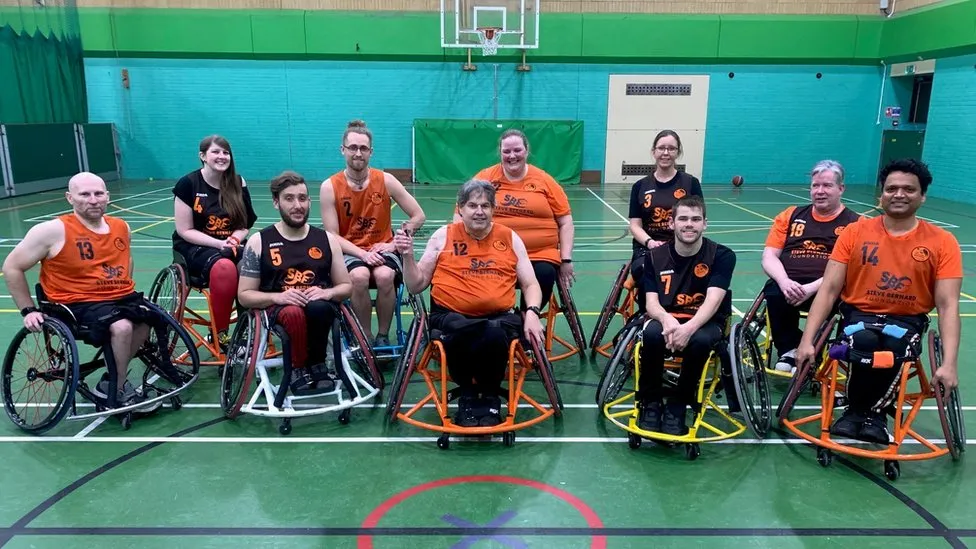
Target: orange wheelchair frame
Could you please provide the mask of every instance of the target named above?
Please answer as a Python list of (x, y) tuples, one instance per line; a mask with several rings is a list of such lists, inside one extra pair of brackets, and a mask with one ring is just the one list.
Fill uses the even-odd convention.
[[(620, 314), (625, 327), (637, 311), (636, 302), (636, 282), (630, 274), (631, 261), (627, 261), (619, 270), (617, 276), (601, 310), (592, 334), (589, 345), (594, 355), (599, 354), (609, 359), (617, 340), (621, 334), (617, 334), (613, 341), (604, 343), (603, 339), (615, 314)], [(621, 295), (625, 293), (622, 304), (620, 301)]]
[[(387, 407), (388, 418), (392, 423), (400, 420), (417, 427), (441, 433), (437, 440), (438, 448), (449, 449), (450, 435), (467, 436), (488, 436), (500, 434), (505, 445), (512, 446), (515, 440), (515, 431), (537, 424), (553, 416), (560, 417), (563, 405), (554, 378), (551, 364), (544, 351), (533, 343), (530, 358), (519, 339), (512, 340), (508, 348), (507, 389), (507, 404), (502, 424), (488, 427), (463, 427), (454, 424), (448, 410), (450, 401), (455, 398), (454, 391), (448, 389), (450, 379), (445, 351), (437, 330), (429, 330), (426, 308), (418, 296), (412, 295), (407, 299), (414, 311), (414, 318), (409, 331), (405, 350), (396, 366)], [(548, 409), (523, 391), (527, 373), (537, 370), (545, 388), (551, 405)], [(415, 372), (422, 376), (428, 391), (427, 395), (406, 411), (401, 411), (409, 381)], [(418, 419), (415, 415), (432, 403), (440, 420), (439, 424)], [(521, 402), (529, 404), (538, 415), (519, 421), (517, 415)]]
[[(831, 464), (834, 452), (865, 458), (884, 460), (884, 475), (894, 482), (900, 475), (899, 461), (917, 461), (937, 458), (949, 454), (956, 461), (965, 450), (965, 427), (958, 387), (947, 393), (944, 387), (933, 388), (924, 370), (920, 353), (918, 357), (902, 362), (898, 390), (898, 396), (889, 413), (894, 419), (893, 440), (883, 449), (866, 449), (836, 441), (831, 436), (836, 391), (846, 392), (846, 378), (849, 374), (849, 365), (842, 361), (828, 356), (814, 373), (811, 365), (805, 365), (797, 371), (779, 412), (779, 420), (791, 433), (817, 446), (817, 461), (825, 468)], [(935, 398), (945, 440), (945, 447), (941, 447), (925, 438), (911, 427), (926, 399)], [(821, 383), (821, 410), (814, 414), (792, 420), (789, 415), (804, 385), (810, 381)], [(935, 332), (929, 332), (927, 339), (928, 355), (931, 373), (935, 372), (941, 364), (941, 340)], [(835, 327), (840, 330), (839, 316), (834, 316), (822, 332), (815, 348), (826, 348)], [(905, 440), (910, 437), (925, 449), (919, 453), (903, 452)], [(819, 426), (819, 434), (810, 434), (800, 428), (808, 424)], [(909, 392), (909, 381), (917, 379), (919, 389)], [(855, 444), (867, 445), (871, 443), (855, 441)]]

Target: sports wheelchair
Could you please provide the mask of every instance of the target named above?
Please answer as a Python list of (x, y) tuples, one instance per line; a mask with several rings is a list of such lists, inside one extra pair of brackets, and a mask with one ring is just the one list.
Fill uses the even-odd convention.
[[(897, 399), (886, 410), (886, 414), (894, 419), (894, 428), (889, 445), (879, 449), (858, 448), (872, 443), (856, 441), (843, 443), (833, 439), (830, 431), (833, 424), (834, 409), (839, 406), (835, 398), (836, 391), (846, 393), (846, 379), (850, 372), (850, 340), (843, 332), (839, 315), (833, 315), (818, 334), (814, 349), (828, 349), (827, 354), (819, 364), (800, 366), (778, 411), (778, 419), (791, 433), (817, 446), (817, 462), (824, 467), (830, 466), (835, 452), (861, 457), (883, 460), (884, 475), (893, 482), (900, 476), (900, 461), (917, 461), (937, 458), (949, 454), (955, 462), (965, 450), (966, 438), (963, 412), (958, 387), (947, 392), (941, 384), (933, 389), (926, 374), (922, 359), (921, 340), (908, 358), (895, 358), (891, 364), (879, 364), (875, 353), (875, 367), (896, 367), (900, 369)], [(935, 398), (945, 446), (941, 447), (919, 434), (912, 426), (925, 400)], [(811, 415), (795, 419), (789, 417), (801, 393), (810, 383), (821, 383), (825, 390), (820, 391), (820, 410)], [(933, 375), (940, 366), (942, 358), (941, 341), (937, 333), (931, 330), (926, 337), (930, 371)], [(923, 447), (921, 452), (907, 452), (905, 441), (909, 437)], [(810, 424), (818, 428), (816, 433), (810, 433), (800, 427)], [(909, 382), (914, 379), (919, 384), (916, 390), (909, 390)]]
[[(457, 389), (448, 389), (450, 378), (440, 331), (429, 328), (427, 310), (420, 296), (410, 295), (408, 301), (415, 315), (408, 333), (406, 348), (396, 366), (387, 406), (387, 413), (391, 424), (400, 420), (417, 427), (441, 433), (437, 440), (438, 448), (449, 449), (451, 435), (479, 437), (501, 434), (504, 446), (514, 446), (516, 430), (527, 428), (553, 416), (561, 417), (563, 405), (550, 362), (544, 350), (533, 342), (529, 347), (531, 357), (520, 337), (512, 340), (508, 348), (507, 388), (501, 396), (507, 403), (502, 424), (488, 427), (463, 427), (454, 424), (448, 410), (451, 401), (459, 397)], [(406, 411), (401, 411), (409, 383), (415, 372), (421, 375), (428, 390), (426, 395)], [(550, 403), (548, 408), (523, 391), (527, 373), (537, 371)], [(425, 421), (415, 416), (429, 404), (433, 404), (440, 422)], [(524, 400), (536, 413), (527, 419), (517, 419), (519, 407)]]
[[(636, 400), (636, 394), (639, 387), (639, 365), (645, 317), (641, 315), (632, 317), (622, 329), (615, 347), (601, 378), (596, 395), (596, 403), (611, 422), (628, 433), (628, 444), (633, 449), (639, 449), (643, 438), (670, 447), (683, 443), (687, 459), (694, 460), (701, 454), (700, 443), (732, 438), (741, 435), (748, 427), (758, 438), (765, 438), (770, 426), (772, 414), (766, 372), (755, 342), (744, 336), (744, 326), (739, 322), (729, 328), (727, 323), (724, 336), (713, 349), (700, 379), (697, 394), (697, 404), (693, 405), (694, 419), (686, 435), (679, 436), (643, 430), (638, 425), (639, 410)], [(681, 357), (672, 356), (665, 359), (665, 389), (676, 388), (681, 365)], [(618, 396), (633, 372), (634, 388), (623, 396)], [(724, 410), (715, 401), (723, 391), (728, 401), (728, 411)], [(701, 427), (708, 431), (710, 435), (698, 436)]]
[[(393, 324), (394, 335), (389, 346), (374, 346), (369, 341), (369, 345), (376, 360), (384, 362), (396, 360), (400, 357), (406, 344), (406, 333), (403, 324), (401, 311), (403, 307), (405, 287), (402, 277), (402, 271), (397, 270), (394, 282), (395, 298)], [(369, 291), (376, 290), (375, 281), (371, 278), (369, 284)], [(377, 300), (371, 296), (371, 308), (375, 310)], [(347, 304), (351, 305), (351, 301), (347, 300)]]
[[(630, 274), (631, 261), (627, 261), (620, 269), (597, 319), (589, 344), (593, 354), (600, 354), (610, 359), (614, 348), (618, 345), (620, 336), (624, 334), (624, 330), (637, 311), (636, 292), (636, 282)], [(610, 342), (604, 343), (603, 339), (615, 314), (621, 315), (624, 327), (614, 337)], [(625, 298), (621, 304), (620, 300), (622, 294)]]
[[(14, 336), (4, 358), (1, 386), (6, 413), (13, 423), (28, 433), (41, 434), (58, 425), (62, 419), (81, 420), (117, 415), (124, 429), (129, 430), (134, 419), (156, 412), (167, 400), (175, 411), (182, 407), (181, 393), (198, 379), (199, 359), (192, 341), (184, 328), (153, 303), (145, 300), (143, 306), (155, 314), (156, 320), (151, 327), (146, 341), (133, 358), (139, 360), (144, 366), (136, 393), (145, 399), (138, 403), (120, 407), (117, 401), (118, 378), (111, 344), (95, 345), (90, 326), (79, 324), (68, 307), (47, 300), (41, 286), (36, 284), (36, 297), (39, 309), (45, 317), (38, 333), (22, 327)], [(86, 381), (89, 376), (102, 371), (107, 373), (109, 387), (104, 396)], [(77, 341), (83, 342), (96, 348), (93, 358), (81, 363)], [(76, 395), (80, 395), (94, 406), (94, 412), (80, 413)], [(173, 355), (184, 356), (181, 362), (172, 360)]]
[[(555, 362), (569, 358), (576, 354), (583, 355), (586, 348), (586, 341), (578, 311), (571, 294), (558, 277), (555, 282), (556, 290), (550, 297), (549, 303), (545, 305), (540, 318), (545, 332), (544, 347), (550, 362)], [(556, 334), (556, 323), (559, 313), (565, 317), (569, 326), (573, 340), (573, 344)], [(560, 354), (553, 355), (553, 343), (557, 343), (567, 350)]]
[[(306, 334), (311, 339), (330, 339), (330, 345), (324, 368), (329, 379), (335, 383), (334, 390), (304, 395), (290, 394), (291, 364), (290, 344), (288, 335), (280, 324), (272, 322), (266, 310), (250, 310), (245, 313), (235, 327), (228, 349), (228, 358), (222, 372), (220, 402), (226, 418), (234, 419), (242, 413), (281, 419), (279, 434), (286, 435), (292, 431), (291, 419), (339, 411), (338, 421), (343, 425), (350, 422), (350, 409), (373, 398), (383, 390), (384, 380), (356, 316), (346, 304), (339, 304), (332, 328), (328, 334)], [(274, 368), (281, 368), (280, 380), (277, 384), (269, 371)], [(268, 351), (274, 347), (274, 339), (278, 340), (281, 351), (276, 353)], [(303, 404), (302, 401), (318, 401), (318, 404)], [(334, 399), (334, 404), (321, 402)], [(257, 373), (257, 387), (253, 385)]]
[[(173, 254), (174, 262), (158, 272), (149, 290), (148, 299), (167, 312), (183, 326), (195, 341), (195, 348), (205, 350), (212, 359), (202, 361), (201, 365), (222, 367), (227, 359), (218, 341), (217, 335), (218, 331), (213, 321), (214, 313), (210, 302), (209, 281), (201, 277), (189, 276), (185, 258), (174, 250)], [(188, 305), (190, 290), (200, 294), (207, 304), (207, 317), (196, 309)], [(231, 312), (230, 327), (237, 322), (239, 310)], [(204, 327), (206, 335), (202, 335), (195, 328)], [(185, 355), (173, 358), (181, 362), (187, 359)]]

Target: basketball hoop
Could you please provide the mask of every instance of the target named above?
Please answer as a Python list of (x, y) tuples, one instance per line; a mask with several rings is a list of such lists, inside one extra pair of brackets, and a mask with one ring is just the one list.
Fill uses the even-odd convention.
[(499, 27), (481, 27), (477, 29), (480, 43), (481, 43), (484, 56), (496, 55), (498, 48), (502, 29)]

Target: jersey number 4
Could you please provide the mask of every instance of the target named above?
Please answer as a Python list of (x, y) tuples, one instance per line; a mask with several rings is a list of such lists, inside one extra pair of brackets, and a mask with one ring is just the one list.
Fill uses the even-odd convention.
[(861, 248), (862, 254), (862, 264), (867, 264), (869, 263), (874, 266), (877, 266), (879, 260), (876, 254), (878, 250), (878, 246), (874, 246), (870, 248), (866, 245)]
[(197, 213), (203, 213), (203, 207), (200, 201), (200, 197), (196, 197), (193, 208), (193, 211)]

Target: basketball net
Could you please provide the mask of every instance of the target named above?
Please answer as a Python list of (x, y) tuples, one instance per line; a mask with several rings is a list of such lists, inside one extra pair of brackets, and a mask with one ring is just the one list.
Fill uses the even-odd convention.
[(483, 54), (485, 56), (496, 55), (498, 50), (499, 42), (501, 36), (500, 29), (496, 27), (486, 27), (484, 28), (479, 28), (478, 31), (479, 40), (482, 46)]

